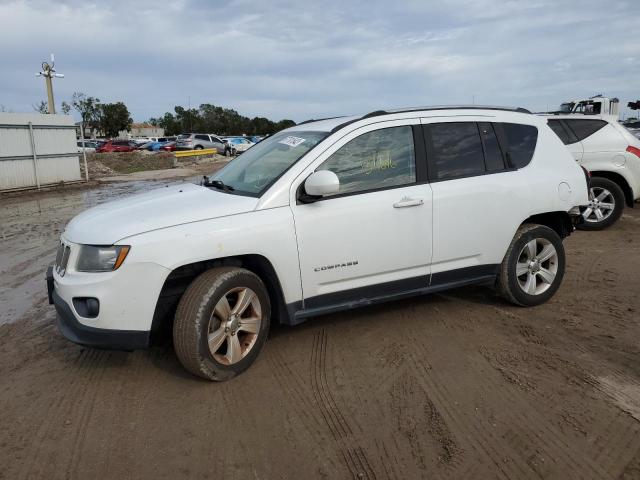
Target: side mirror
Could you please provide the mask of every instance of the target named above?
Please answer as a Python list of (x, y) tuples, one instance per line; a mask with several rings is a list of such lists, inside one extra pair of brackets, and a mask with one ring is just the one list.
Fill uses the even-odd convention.
[(320, 197), (338, 193), (339, 189), (339, 180), (337, 176), (334, 172), (325, 170), (315, 172), (308, 177), (304, 183), (304, 187), (306, 194), (312, 197)]

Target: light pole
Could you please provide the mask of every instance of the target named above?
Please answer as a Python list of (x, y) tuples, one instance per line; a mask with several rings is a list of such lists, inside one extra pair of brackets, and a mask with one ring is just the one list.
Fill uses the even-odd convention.
[(54, 55), (52, 52), (51, 57), (51, 63), (43, 62), (42, 65), (42, 71), (36, 74), (36, 76), (41, 76), (45, 77), (46, 86), (47, 90), (48, 106), (48, 114), (55, 114), (55, 107), (52, 83), (52, 77), (60, 78), (64, 78), (63, 74), (56, 73), (54, 68), (55, 64)]

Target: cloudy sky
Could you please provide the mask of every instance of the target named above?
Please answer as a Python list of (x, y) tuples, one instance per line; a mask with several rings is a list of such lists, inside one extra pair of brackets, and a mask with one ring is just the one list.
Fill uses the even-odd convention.
[(172, 110), (175, 105), (210, 103), (233, 108), (248, 116), (262, 115), (273, 119), (290, 118), (299, 121), (314, 117), (366, 112), (386, 107), (472, 103), (517, 106), (538, 110), (555, 107), (562, 101), (602, 93), (620, 98), (623, 105), (640, 97), (640, 0), (450, 0), (342, 1), (300, 2), (243, 0), (231, 1), (180, 0), (174, 1), (66, 0), (0, 1), (0, 105), (10, 111), (33, 111), (32, 105), (46, 98), (43, 79), (34, 77), (42, 62), (54, 51), (57, 70), (66, 77), (55, 81), (56, 102), (69, 99), (75, 90), (109, 101), (125, 101), (137, 122)]

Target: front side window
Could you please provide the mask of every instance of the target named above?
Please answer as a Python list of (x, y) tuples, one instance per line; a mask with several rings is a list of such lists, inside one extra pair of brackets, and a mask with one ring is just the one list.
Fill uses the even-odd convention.
[(258, 196), (303, 156), (325, 138), (330, 132), (298, 131), (283, 131), (269, 137), (245, 152), (229, 163), (211, 178), (233, 189), (234, 193)]
[(482, 144), (478, 128), (475, 122), (451, 122), (449, 123), (438, 123), (430, 124), (426, 130), (427, 140), (431, 147), (428, 154), (431, 158), (430, 164), (435, 171), (431, 174), (434, 179), (441, 180), (476, 175), (485, 174), (485, 167)]
[(317, 170), (330, 170), (338, 176), (340, 183), (339, 194), (360, 192), (416, 183), (415, 154), (412, 126), (402, 126), (381, 129), (365, 133), (350, 141), (330, 156)]
[(529, 125), (509, 123), (501, 123), (500, 125), (503, 130), (506, 142), (505, 148), (508, 160), (514, 168), (522, 168), (529, 164), (532, 159), (537, 143), (538, 130), (535, 126)]
[(581, 141), (585, 139), (607, 125), (607, 121), (592, 119), (567, 119), (565, 121), (569, 127), (575, 134), (578, 140)]

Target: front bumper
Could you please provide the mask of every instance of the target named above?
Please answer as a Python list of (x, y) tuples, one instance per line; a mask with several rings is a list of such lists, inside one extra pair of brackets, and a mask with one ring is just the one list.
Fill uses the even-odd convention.
[(56, 325), (63, 336), (72, 342), (89, 347), (129, 351), (148, 348), (150, 337), (150, 331), (105, 329), (87, 326), (79, 322), (69, 304), (56, 292), (52, 267), (49, 267), (46, 272), (47, 289), (50, 304), (54, 304), (56, 311)]

